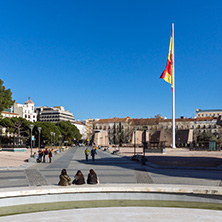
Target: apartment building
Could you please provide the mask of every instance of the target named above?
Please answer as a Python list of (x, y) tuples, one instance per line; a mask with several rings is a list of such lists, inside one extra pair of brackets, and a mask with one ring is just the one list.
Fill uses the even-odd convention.
[(51, 122), (56, 123), (60, 121), (69, 121), (73, 124), (75, 123), (75, 119), (72, 113), (68, 111), (65, 110), (63, 106), (59, 106), (49, 107), (43, 106), (41, 107), (36, 107), (35, 112), (36, 112), (38, 121), (47, 122)]
[(222, 109), (211, 109), (207, 110), (209, 109), (204, 110), (200, 109), (196, 109), (196, 118), (203, 117), (217, 117), (222, 116)]

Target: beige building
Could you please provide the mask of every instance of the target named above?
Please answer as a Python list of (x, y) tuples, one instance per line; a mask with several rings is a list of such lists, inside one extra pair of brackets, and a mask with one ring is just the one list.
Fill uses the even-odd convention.
[(222, 116), (222, 109), (216, 109), (206, 110), (196, 109), (196, 118), (203, 117), (217, 117)]
[(95, 122), (93, 127), (94, 131), (100, 130), (107, 131), (108, 135), (109, 143), (111, 144), (128, 143), (131, 139), (132, 141), (132, 132), (130, 131), (130, 127), (129, 123), (130, 117), (123, 118), (119, 118), (113, 117), (115, 118), (105, 119), (101, 119)]
[[(142, 133), (145, 128), (147, 131), (147, 136), (150, 142), (160, 142), (165, 141), (167, 147), (172, 145), (172, 119), (156, 118), (139, 119), (123, 118), (115, 118), (109, 119), (101, 119), (94, 123), (94, 130), (100, 130), (107, 131), (110, 144), (119, 144), (120, 140), (120, 131), (121, 133), (122, 143), (126, 144), (128, 143), (132, 145), (136, 142), (136, 144), (141, 145), (142, 143)], [(216, 137), (221, 137), (221, 126), (216, 123), (218, 118), (214, 117), (188, 118), (181, 117), (175, 120), (176, 128), (176, 145), (186, 146), (197, 140), (198, 135), (202, 133), (207, 132), (213, 133)], [(135, 137), (134, 132), (137, 132)]]
[(94, 119), (88, 119), (86, 120), (85, 121), (85, 128), (86, 138), (87, 142), (90, 142), (93, 135), (93, 125), (95, 121), (98, 121)]
[(108, 146), (109, 144), (108, 134), (107, 131), (96, 131), (94, 132), (93, 143), (96, 144), (98, 146)]

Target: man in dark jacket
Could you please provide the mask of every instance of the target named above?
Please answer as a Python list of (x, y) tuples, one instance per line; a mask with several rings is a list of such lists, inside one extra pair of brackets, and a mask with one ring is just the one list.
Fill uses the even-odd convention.
[(95, 156), (97, 153), (96, 154), (96, 149), (94, 147), (91, 151), (92, 160), (94, 163)]

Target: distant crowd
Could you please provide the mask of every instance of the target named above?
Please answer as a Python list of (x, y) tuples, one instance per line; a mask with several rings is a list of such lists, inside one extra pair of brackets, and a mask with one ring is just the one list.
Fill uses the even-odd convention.
[(52, 155), (54, 151), (53, 149), (49, 149), (45, 148), (47, 149), (40, 149), (38, 150), (38, 154), (35, 152), (33, 156), (34, 159), (36, 159), (36, 162), (41, 163), (39, 162), (47, 163), (51, 163), (52, 159)]
[[(74, 177), (73, 181), (71, 183), (71, 179), (67, 173), (66, 169), (63, 169), (61, 172), (60, 176), (60, 180), (58, 184), (58, 185), (63, 186), (68, 186), (72, 184), (80, 185), (85, 184), (85, 179), (83, 174), (79, 169), (77, 172)], [(90, 169), (87, 178), (87, 184), (98, 184), (99, 182), (98, 176), (97, 175), (93, 169)]]

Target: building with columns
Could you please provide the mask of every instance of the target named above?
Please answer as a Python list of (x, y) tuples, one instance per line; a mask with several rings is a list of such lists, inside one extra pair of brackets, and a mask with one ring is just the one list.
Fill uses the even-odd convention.
[[(122, 118), (117, 118), (115, 117), (110, 119), (101, 119), (94, 123), (94, 131), (107, 131), (109, 140), (109, 144), (119, 144), (121, 139), (121, 143), (128, 144), (134, 145), (134, 142), (142, 146), (142, 133), (145, 128), (148, 134), (147, 136), (149, 142), (156, 142), (165, 141), (166, 146), (171, 146), (172, 142), (172, 119), (157, 118), (135, 119), (131, 119), (130, 117)], [(197, 141), (197, 137), (202, 133), (207, 132), (214, 134), (218, 138), (222, 138), (221, 131), (221, 126), (217, 123), (219, 118), (215, 117), (186, 118), (182, 117), (175, 120), (176, 128), (176, 144), (183, 146), (188, 146), (195, 141)]]

